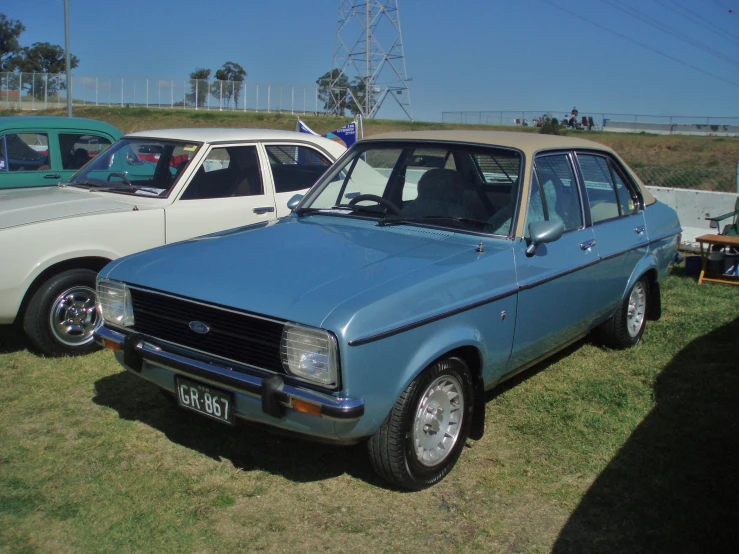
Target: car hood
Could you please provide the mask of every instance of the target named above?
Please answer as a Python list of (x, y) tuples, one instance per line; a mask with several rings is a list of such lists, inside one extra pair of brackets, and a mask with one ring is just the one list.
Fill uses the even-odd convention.
[(0, 191), (0, 229), (2, 229), (52, 220), (104, 212), (121, 211), (128, 211), (132, 209), (132, 203), (111, 198), (111, 195), (95, 193), (80, 189), (70, 189), (63, 187), (43, 187), (39, 188), (17, 189)]
[[(366, 297), (368, 302), (382, 290), (383, 297), (428, 280), (443, 273), (449, 275), (461, 265), (474, 261), (477, 242), (468, 235), (461, 240), (454, 232), (406, 226), (378, 226), (376, 221), (326, 216), (290, 217), (275, 222), (232, 230), (158, 248), (117, 260), (101, 272), (101, 276), (207, 302), (315, 326), (322, 326), (330, 313), (353, 298), (351, 313), (357, 314), (357, 297)], [(343, 324), (332, 317), (334, 327)], [(447, 262), (460, 257), (456, 263)]]

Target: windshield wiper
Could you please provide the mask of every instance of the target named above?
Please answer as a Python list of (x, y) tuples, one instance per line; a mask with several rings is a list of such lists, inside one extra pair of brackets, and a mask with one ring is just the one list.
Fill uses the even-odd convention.
[(450, 221), (461, 225), (468, 224), (473, 224), (476, 226), (482, 226), (487, 225), (488, 222), (470, 218), (463, 218), (452, 216), (435, 215), (425, 216), (411, 217), (392, 215), (386, 215), (379, 221), (379, 226), (383, 226), (390, 225), (408, 223), (426, 223), (434, 221)]
[(293, 212), (300, 217), (304, 215), (309, 214), (334, 210), (344, 210), (353, 211), (354, 206), (338, 205), (333, 206), (325, 208), (303, 207), (294, 209)]

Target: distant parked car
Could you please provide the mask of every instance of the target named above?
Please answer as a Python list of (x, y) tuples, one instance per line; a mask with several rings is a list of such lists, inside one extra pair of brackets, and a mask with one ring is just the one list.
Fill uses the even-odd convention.
[[(37, 350), (49, 355), (84, 353), (95, 348), (92, 333), (97, 320), (95, 308), (95, 277), (98, 270), (115, 258), (148, 248), (251, 223), (266, 222), (289, 213), (286, 203), (296, 190), (305, 192), (346, 148), (326, 138), (299, 133), (269, 130), (229, 129), (179, 129), (134, 133), (119, 140), (61, 186), (0, 191), (0, 324), (18, 321)], [(142, 159), (156, 151), (156, 159)]]
[(95, 334), (134, 375), (150, 381), (176, 397), (179, 406), (228, 425), (241, 418), (316, 439), (346, 444), (366, 440), (375, 471), (397, 486), (416, 490), (438, 482), (453, 468), (468, 437), (482, 438), (486, 391), (594, 330), (613, 348), (633, 347), (641, 338), (647, 320), (660, 317), (660, 288), (675, 260), (681, 229), (676, 213), (655, 198), (612, 150), (588, 140), (530, 134), (452, 131), (387, 134), (357, 142), (307, 194), (288, 217), (136, 254), (103, 268), (96, 283), (103, 324)]
[(122, 136), (121, 132), (112, 125), (99, 121), (89, 119), (42, 116), (15, 116), (13, 117), (0, 117), (0, 189), (42, 186), (50, 186), (68, 180), (76, 171)]

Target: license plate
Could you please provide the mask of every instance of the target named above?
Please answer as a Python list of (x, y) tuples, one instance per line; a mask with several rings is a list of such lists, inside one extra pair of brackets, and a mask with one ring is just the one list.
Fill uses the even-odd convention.
[(224, 391), (181, 377), (177, 377), (176, 382), (177, 401), (179, 406), (230, 425), (233, 425), (233, 395), (229, 392)]

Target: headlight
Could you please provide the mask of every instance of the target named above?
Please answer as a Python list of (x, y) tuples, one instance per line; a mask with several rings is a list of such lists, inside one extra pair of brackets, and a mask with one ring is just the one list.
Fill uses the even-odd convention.
[(99, 315), (107, 322), (117, 326), (129, 327), (134, 325), (134, 316), (131, 296), (128, 287), (122, 283), (105, 279), (98, 279), (97, 284), (97, 307)]
[(281, 344), (281, 352), (283, 367), (290, 374), (302, 379), (328, 387), (332, 387), (338, 385), (338, 371), (337, 348), (335, 338), (329, 332), (319, 329), (306, 327), (287, 323), (283, 329)]

